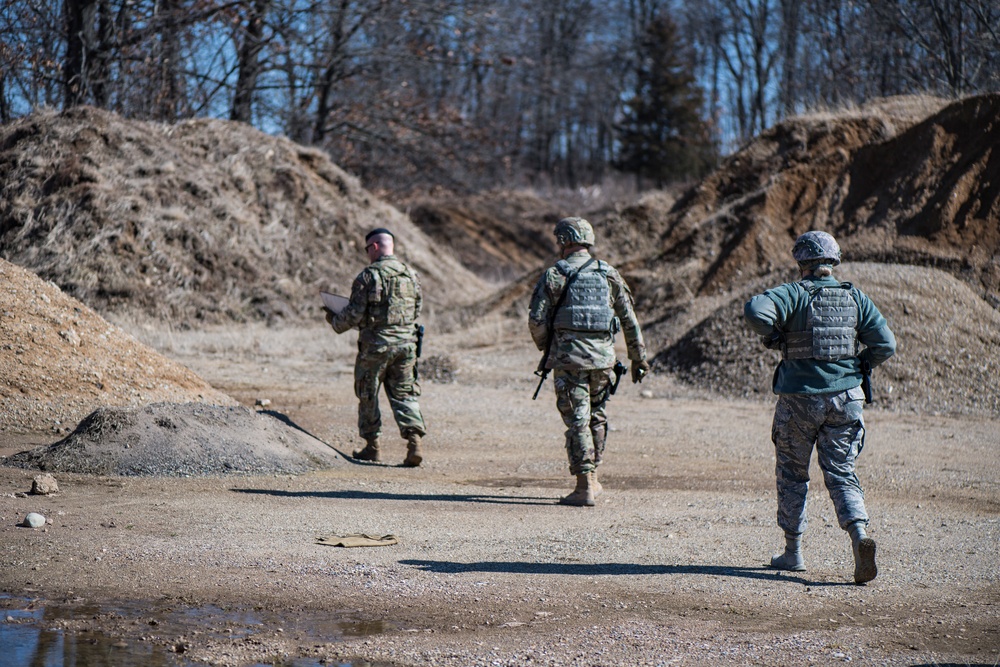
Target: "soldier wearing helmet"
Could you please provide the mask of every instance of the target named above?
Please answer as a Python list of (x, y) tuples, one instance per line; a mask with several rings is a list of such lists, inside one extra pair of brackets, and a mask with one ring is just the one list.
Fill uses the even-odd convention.
[(639, 383), (649, 370), (643, 338), (633, 307), (632, 294), (616, 268), (591, 256), (590, 249), (595, 243), (594, 227), (584, 218), (570, 217), (559, 221), (554, 230), (561, 259), (541, 276), (534, 289), (529, 309), (529, 330), (538, 349), (543, 351), (542, 376), (553, 370), (557, 405), (566, 426), (565, 439), (570, 471), (576, 478), (576, 488), (559, 503), (577, 506), (592, 506), (601, 490), (596, 471), (603, 458), (607, 435), (606, 404), (617, 383), (615, 368), (624, 369), (617, 361), (614, 346), (615, 335), (620, 332), (625, 338), (628, 358), (632, 361), (632, 380)]
[(870, 401), (870, 370), (894, 355), (896, 340), (879, 310), (860, 289), (833, 278), (833, 268), (841, 263), (840, 246), (829, 233), (811, 230), (798, 237), (791, 252), (800, 269), (801, 281), (777, 286), (751, 298), (743, 309), (748, 326), (761, 337), (765, 346), (782, 352), (772, 388), (778, 396), (772, 428), (772, 440), (775, 446), (778, 511), (776, 519), (785, 536), (785, 550), (771, 558), (770, 567), (792, 571), (805, 571), (800, 539), (806, 527), (806, 505), (810, 461), (814, 447), (841, 527), (850, 534), (855, 565), (854, 580), (859, 585), (876, 578), (875, 543), (866, 533), (869, 520), (856, 471), (856, 459), (864, 445), (865, 428), (862, 413), (865, 400)]

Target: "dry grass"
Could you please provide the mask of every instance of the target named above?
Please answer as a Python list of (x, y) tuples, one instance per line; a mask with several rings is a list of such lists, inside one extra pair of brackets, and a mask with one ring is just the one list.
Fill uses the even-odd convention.
[(930, 94), (913, 94), (874, 99), (861, 104), (847, 103), (833, 106), (829, 105), (816, 105), (789, 119), (790, 122), (841, 122), (848, 119), (877, 118), (900, 131), (935, 115), (955, 100), (945, 98)]
[(221, 322), (292, 321), (319, 317), (318, 290), (348, 291), (355, 275), (367, 264), (362, 238), (369, 229), (385, 225), (397, 235), (397, 252), (420, 272), (430, 310), (478, 298), (486, 286), (451, 254), (440, 252), (402, 213), (371, 195), (322, 153), (232, 122), (200, 120), (168, 125), (128, 121), (102, 111), (82, 108), (59, 114), (44, 111), (0, 128), (0, 256), (33, 270), (102, 313), (195, 327)]

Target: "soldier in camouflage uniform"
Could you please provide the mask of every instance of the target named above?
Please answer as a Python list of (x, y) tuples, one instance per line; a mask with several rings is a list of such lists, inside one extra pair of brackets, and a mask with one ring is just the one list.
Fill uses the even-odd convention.
[(360, 435), (366, 442), (364, 449), (353, 452), (354, 459), (378, 461), (380, 452), (381, 417), (379, 407), (379, 388), (383, 385), (402, 437), (407, 440), (407, 452), (403, 466), (417, 467), (422, 463), (421, 439), (427, 433), (418, 402), (420, 388), (416, 378), (416, 322), (421, 310), (422, 296), (418, 278), (414, 271), (393, 255), (395, 237), (387, 230), (379, 227), (366, 235), (366, 250), (371, 264), (355, 278), (349, 303), (339, 314), (327, 313), (327, 320), (338, 334), (355, 327), (359, 328), (358, 349), (355, 366), (355, 392), (360, 401), (358, 423)]
[(873, 302), (861, 290), (833, 278), (832, 269), (841, 262), (841, 251), (835, 239), (825, 232), (811, 231), (799, 236), (792, 250), (803, 280), (778, 286), (750, 299), (743, 310), (747, 323), (768, 348), (782, 351), (782, 359), (775, 373), (773, 391), (779, 395), (772, 424), (772, 440), (775, 446), (778, 507), (777, 522), (785, 534), (786, 549), (770, 559), (773, 568), (794, 571), (805, 571), (800, 538), (806, 527), (806, 506), (810, 460), (815, 446), (826, 486), (837, 513), (839, 524), (851, 537), (855, 565), (854, 580), (859, 585), (876, 578), (875, 542), (865, 534), (869, 519), (854, 464), (864, 445), (865, 428), (862, 413), (871, 370), (895, 354), (895, 337)]
[(577, 506), (593, 506), (595, 496), (602, 491), (595, 472), (603, 457), (607, 434), (606, 406), (615, 375), (612, 369), (615, 364), (614, 335), (619, 330), (624, 334), (629, 358), (632, 362), (632, 381), (638, 383), (649, 370), (643, 338), (633, 308), (633, 300), (628, 286), (614, 267), (591, 256), (589, 249), (596, 241), (589, 221), (574, 217), (560, 220), (554, 231), (562, 259), (542, 275), (534, 290), (529, 309), (529, 329), (537, 348), (548, 351), (545, 368), (553, 370), (557, 405), (567, 429), (565, 434), (570, 473), (576, 476), (576, 488), (559, 503)]

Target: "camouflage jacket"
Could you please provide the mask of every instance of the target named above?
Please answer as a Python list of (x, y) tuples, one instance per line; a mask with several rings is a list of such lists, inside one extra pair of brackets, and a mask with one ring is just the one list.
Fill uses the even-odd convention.
[(359, 343), (363, 345), (394, 345), (415, 342), (415, 323), (420, 314), (422, 305), (422, 294), (417, 274), (393, 255), (386, 255), (374, 261), (359, 274), (354, 281), (349, 304), (331, 321), (335, 332), (342, 333), (356, 326), (360, 330)]
[[(616, 361), (613, 332), (562, 330), (552, 331), (551, 348), (546, 367), (551, 369), (577, 370), (611, 368)], [(543, 351), (549, 338), (554, 306), (559, 299), (567, 282), (567, 277), (553, 267), (545, 271), (535, 286), (529, 309), (529, 330), (538, 349)], [(633, 307), (632, 295), (627, 285), (616, 269), (605, 264), (610, 291), (610, 305), (618, 321), (626, 342), (628, 359), (635, 361), (645, 359), (646, 351), (642, 335)], [(587, 250), (582, 250), (569, 255), (565, 260), (576, 271), (592, 258)]]

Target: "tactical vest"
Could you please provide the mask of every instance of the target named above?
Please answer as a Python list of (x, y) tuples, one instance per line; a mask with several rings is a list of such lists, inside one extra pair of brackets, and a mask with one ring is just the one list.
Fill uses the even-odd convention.
[(379, 328), (386, 326), (412, 324), (416, 319), (416, 308), (417, 286), (415, 278), (410, 271), (401, 261), (381, 262), (371, 267), (375, 281), (369, 293), (366, 327)]
[[(607, 277), (609, 266), (597, 260), (596, 266), (580, 271), (572, 282), (560, 308), (555, 315), (553, 325), (556, 330), (568, 330), (598, 332), (611, 332), (614, 315), (610, 302), (610, 286)], [(563, 259), (555, 264), (556, 270), (566, 278), (574, 272), (573, 267)]]
[(847, 282), (835, 287), (817, 287), (808, 281), (798, 283), (812, 296), (808, 306), (806, 330), (786, 333), (782, 350), (784, 360), (811, 359), (821, 361), (834, 361), (857, 356), (859, 349), (857, 338), (857, 327), (859, 319), (859, 312), (857, 304), (851, 293), (852, 285)]

